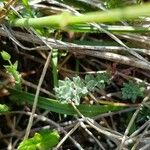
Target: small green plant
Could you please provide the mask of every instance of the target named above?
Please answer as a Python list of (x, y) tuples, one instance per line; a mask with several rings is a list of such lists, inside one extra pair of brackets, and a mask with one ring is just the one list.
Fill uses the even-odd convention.
[(78, 76), (73, 78), (72, 80), (67, 77), (65, 80), (59, 80), (58, 87), (55, 87), (54, 89), (56, 93), (56, 95), (63, 103), (67, 103), (71, 101), (73, 101), (77, 106), (78, 104), (79, 106), (81, 97), (82, 97), (88, 94), (88, 92), (93, 91), (97, 88), (102, 89), (104, 89), (106, 84), (109, 84), (110, 82), (110, 75), (108, 73), (104, 73), (100, 74), (98, 73), (95, 77), (92, 75), (86, 75), (84, 80), (82, 79)]
[(122, 90), (123, 99), (130, 99), (133, 103), (136, 102), (137, 98), (139, 97), (143, 97), (144, 96), (144, 92), (145, 88), (141, 85), (133, 82), (134, 81), (129, 81), (129, 83), (124, 83)]
[(47, 150), (53, 148), (59, 141), (60, 136), (59, 135), (57, 131), (42, 130), (41, 132), (37, 133), (35, 133), (34, 137), (28, 139), (21, 142), (19, 145), (17, 149), (20, 150)]
[(17, 61), (13, 64), (10, 59), (11, 59), (11, 57), (6, 51), (2, 51), (1, 54), (2, 58), (10, 64), (8, 65), (4, 65), (5, 68), (8, 74), (12, 75), (15, 80), (16, 84), (16, 87), (19, 87), (21, 83), (21, 76), (19, 72), (17, 70), (18, 66), (18, 62)]
[(63, 101), (61, 102), (67, 103), (71, 101), (75, 101), (73, 102), (77, 105), (81, 104), (80, 103), (80, 99), (82, 96), (87, 94), (88, 92), (87, 88), (84, 83), (78, 75), (77, 77), (73, 77), (73, 80), (72, 80), (67, 77), (66, 77), (64, 81), (63, 80), (59, 80), (58, 85), (59, 86), (54, 88), (54, 89), (56, 93), (56, 96), (61, 100)]
[(106, 73), (98, 73), (95, 77), (92, 75), (87, 75), (85, 76), (85, 80), (84, 81), (89, 92), (90, 91), (94, 91), (96, 89), (94, 88), (104, 89), (106, 85), (106, 84), (110, 84), (110, 74)]

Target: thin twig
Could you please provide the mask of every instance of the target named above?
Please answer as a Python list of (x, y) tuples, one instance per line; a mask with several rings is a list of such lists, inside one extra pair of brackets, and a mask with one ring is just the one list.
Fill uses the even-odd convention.
[[(96, 125), (92, 122), (94, 122), (92, 119), (84, 117), (81, 113), (73, 103), (71, 103), (71, 104), (74, 109), (78, 114), (79, 116), (83, 118), (85, 122), (91, 126), (92, 128), (101, 133), (111, 138), (118, 139), (116, 140), (121, 140), (122, 138), (122, 136), (118, 133), (120, 135), (115, 134), (117, 133), (116, 131), (114, 135), (114, 133), (111, 133), (111, 132), (104, 129), (105, 128), (100, 127), (100, 125), (97, 124), (97, 125)], [(97, 126), (98, 125), (98, 127)]]
[[(145, 133), (146, 133), (150, 126), (150, 124), (148, 124), (148, 125), (138, 139), (137, 139), (135, 144), (134, 145), (131, 149), (132, 150), (136, 150), (138, 145), (143, 137), (144, 137)], [(142, 147), (142, 149), (143, 149), (143, 148)]]
[(140, 128), (137, 129), (139, 130), (137, 130), (130, 135), (130, 138), (132, 138), (136, 136), (147, 126), (148, 126), (149, 123), (150, 125), (150, 120), (146, 121)]
[(24, 140), (27, 139), (30, 133), (30, 132), (32, 125), (34, 116), (33, 118), (33, 116), (35, 112), (38, 101), (38, 97), (40, 92), (40, 89), (44, 79), (47, 69), (49, 65), (51, 56), (51, 52), (50, 51), (48, 56), (42, 72), (39, 82), (37, 88), (35, 96), (33, 105), (32, 109), (32, 113), (29, 119), (28, 125), (26, 130), (26, 134), (25, 135)]
[[(63, 138), (57, 145), (54, 149), (54, 150), (58, 150), (61, 145), (65, 142), (65, 139), (66, 141), (68, 137), (74, 132), (75, 132), (75, 131), (80, 125), (80, 123), (78, 123), (74, 126), (75, 127), (71, 129)], [(80, 149), (83, 150), (85, 149)]]
[[(44, 121), (42, 122), (47, 122), (47, 123), (52, 125), (53, 126), (59, 131), (60, 131), (66, 135), (67, 133), (64, 129), (63, 127), (62, 127), (58, 124), (52, 120), (44, 116), (36, 114), (34, 114), (33, 117), (38, 119), (39, 120)], [(0, 113), (0, 117), (1, 115), (12, 114), (22, 114), (26, 115), (31, 116), (32, 113), (31, 112), (19, 111), (10, 111), (8, 112)], [(79, 150), (83, 149), (81, 145), (70, 136), (69, 137), (69, 138), (72, 142)], [(10, 134), (4, 137), (15, 136), (15, 133), (11, 133), (13, 134)], [(25, 132), (20, 132), (19, 136), (20, 135), (21, 137), (24, 133)], [(40, 129), (38, 127), (37, 129), (33, 130), (32, 128), (32, 131), (36, 131)], [(42, 128), (40, 127), (41, 130)]]
[[(111, 61), (117, 62), (123, 64), (125, 64), (131, 66), (148, 70), (150, 70), (150, 66), (147, 62), (139, 60), (134, 58), (121, 55), (109, 52), (112, 51), (122, 49), (126, 49), (122, 47), (106, 46), (92, 46), (78, 45), (70, 43), (66, 43), (56, 40), (58, 41), (51, 39), (47, 39), (43, 38), (41, 39), (46, 40), (47, 44), (50, 44), (53, 48), (62, 49), (62, 50), (67, 49), (71, 52), (73, 53), (86, 55), (96, 57), (103, 59), (105, 59)], [(47, 50), (50, 49), (46, 46), (42, 46), (33, 48), (28, 48), (20, 45), (21, 47), (22, 48), (28, 50)], [(36, 43), (41, 44), (43, 43), (43, 41), (39, 42), (40, 41), (39, 37), (38, 39), (34, 36), (34, 43), (36, 38)], [(30, 36), (23, 36), (24, 40), (26, 40), (25, 39), (29, 41), (30, 37), (31, 36), (33, 36), (34, 35), (30, 35)], [(22, 35), (19, 34), (20, 40), (22, 36)], [(13, 38), (15, 40), (13, 40), (15, 43), (16, 39)], [(92, 51), (90, 50), (94, 50), (94, 52)], [(32, 41), (31, 39), (30, 42)], [(0, 33), (1, 35), (1, 31)], [(10, 37), (12, 37), (11, 35)], [(17, 42), (16, 44), (18, 44)]]
[[(27, 86), (34, 88), (32, 89), (37, 89), (37, 85), (30, 82), (26, 80), (22, 79), (22, 83)], [(52, 98), (56, 98), (56, 96), (47, 90), (43, 88), (40, 88), (40, 91), (48, 95), (49, 96), (54, 97)]]
[(80, 120), (77, 121), (79, 121), (82, 128), (95, 140), (99, 147), (103, 150), (105, 150), (105, 149), (98, 139), (93, 135), (91, 131), (87, 129), (86, 125), (84, 124), (85, 123)]
[(129, 132), (136, 118), (139, 113), (142, 106), (143, 106), (143, 102), (144, 103), (149, 99), (150, 95), (150, 94), (149, 92), (148, 96), (145, 97), (140, 105), (134, 113), (129, 123), (127, 128), (126, 129), (123, 137), (121, 143), (119, 147), (119, 150), (123, 150), (122, 149), (124, 145), (124, 143)]

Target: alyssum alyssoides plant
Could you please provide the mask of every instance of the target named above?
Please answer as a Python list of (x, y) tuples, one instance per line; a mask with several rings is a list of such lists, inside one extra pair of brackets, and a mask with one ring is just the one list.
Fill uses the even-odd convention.
[(54, 89), (56, 93), (56, 96), (64, 103), (68, 103), (72, 101), (77, 105), (79, 105), (81, 97), (85, 96), (90, 92), (95, 90), (96, 88), (103, 89), (105, 88), (106, 84), (109, 84), (110, 82), (110, 74), (106, 73), (99, 73), (94, 76), (95, 75), (87, 75), (86, 74), (85, 79), (82, 79), (78, 76), (72, 78), (72, 80), (67, 77), (66, 76), (65, 80), (59, 80), (58, 87), (55, 87)]
[[(82, 79), (78, 76), (72, 78), (72, 80), (67, 77), (66, 76), (65, 80), (59, 80), (58, 87), (56, 87), (54, 88), (57, 98), (63, 103), (68, 103), (72, 101), (73, 102), (77, 105), (79, 105), (81, 97), (83, 97), (89, 94), (89, 92), (93, 92), (97, 89), (96, 88), (100, 89), (104, 89), (105, 87), (111, 83), (111, 75), (108, 73), (98, 73), (94, 76), (95, 75), (87, 75), (86, 74), (85, 79)], [(129, 82), (123, 84), (123, 86), (121, 90), (122, 98), (124, 100), (128, 100), (132, 102), (134, 104), (139, 97), (144, 97), (145, 89), (144, 85), (143, 84), (139, 84), (133, 81), (129, 81)]]

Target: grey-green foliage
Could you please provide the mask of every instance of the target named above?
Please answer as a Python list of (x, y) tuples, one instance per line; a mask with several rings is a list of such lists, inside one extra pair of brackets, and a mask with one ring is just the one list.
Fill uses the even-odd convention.
[(95, 77), (92, 75), (86, 75), (85, 77), (85, 81), (86, 87), (87, 87), (89, 91), (94, 91), (96, 87), (100, 89), (104, 89), (107, 83), (108, 85), (110, 82), (110, 75), (107, 73), (98, 73)]
[(124, 99), (129, 99), (133, 102), (135, 102), (138, 97), (143, 97), (144, 96), (144, 92), (145, 90), (144, 86), (133, 82), (134, 81), (129, 81), (129, 83), (124, 83), (122, 90), (122, 95)]
[(71, 100), (75, 102), (76, 105), (77, 103), (77, 106), (80, 102), (80, 100), (81, 96), (86, 95), (88, 92), (87, 88), (84, 83), (82, 79), (78, 76), (77, 77), (73, 77), (73, 80), (72, 80), (67, 77), (66, 76), (65, 80), (59, 80), (58, 87), (55, 87), (54, 89), (58, 98), (64, 102), (67, 103), (71, 101)]
[(78, 76), (73, 78), (72, 80), (67, 77), (66, 76), (65, 80), (59, 80), (58, 87), (55, 87), (54, 89), (56, 93), (56, 95), (62, 102), (67, 103), (71, 101), (73, 101), (77, 106), (78, 104), (79, 106), (81, 97), (82, 97), (88, 94), (88, 92), (93, 91), (97, 88), (102, 89), (104, 89), (106, 84), (109, 84), (110, 82), (110, 75), (107, 73), (99, 73), (95, 76), (93, 75), (86, 75), (84, 80), (82, 79)]

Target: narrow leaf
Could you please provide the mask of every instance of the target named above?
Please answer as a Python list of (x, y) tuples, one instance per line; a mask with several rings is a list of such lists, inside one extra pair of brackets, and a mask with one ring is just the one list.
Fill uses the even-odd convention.
[[(78, 114), (70, 104), (64, 104), (57, 100), (52, 99), (43, 97), (39, 97), (38, 102), (38, 107), (54, 112), (63, 114), (72, 115), (78, 115)], [(95, 105), (81, 104), (77, 106), (76, 106), (79, 111), (85, 116), (88, 117), (93, 117), (102, 114), (112, 111), (116, 111), (121, 110), (127, 107), (123, 106), (107, 105)], [(26, 102), (32, 105), (35, 96), (33, 94), (22, 91), (17, 90), (14, 89), (10, 89), (11, 97), (13, 99), (20, 103)]]

